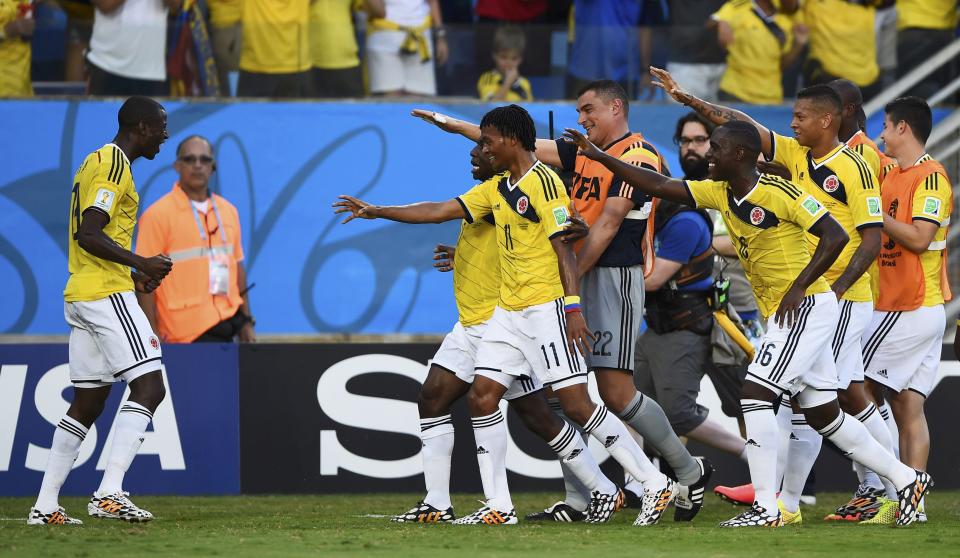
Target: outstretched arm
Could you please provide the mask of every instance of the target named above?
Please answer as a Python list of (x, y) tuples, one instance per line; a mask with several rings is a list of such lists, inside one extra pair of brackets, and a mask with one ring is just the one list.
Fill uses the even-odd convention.
[(372, 205), (351, 196), (341, 195), (338, 201), (333, 204), (335, 214), (350, 213), (342, 223), (344, 224), (356, 218), (371, 219), (381, 218), (399, 222), (419, 224), (428, 223), (439, 223), (461, 218), (466, 218), (467, 214), (460, 202), (455, 199), (442, 202), (421, 202), (403, 206), (380, 206)]
[(568, 128), (564, 132), (565, 137), (577, 144), (581, 154), (604, 165), (616, 175), (643, 192), (659, 198), (666, 199), (691, 206), (695, 205), (682, 181), (669, 178), (659, 173), (630, 164), (606, 153), (593, 144), (579, 131)]
[[(422, 109), (414, 109), (410, 114), (449, 133), (457, 134), (474, 141), (479, 141), (481, 133), (479, 125), (455, 118), (438, 112)], [(556, 144), (553, 139), (536, 139), (536, 157), (547, 165), (562, 166)]]
[(761, 144), (761, 151), (764, 155), (771, 154), (772, 148), (769, 129), (757, 122), (743, 112), (727, 107), (710, 103), (696, 97), (680, 88), (680, 86), (666, 70), (651, 66), (650, 71), (655, 80), (653, 84), (661, 89), (674, 100), (693, 109), (718, 126), (734, 120), (747, 122), (755, 126), (760, 134)]

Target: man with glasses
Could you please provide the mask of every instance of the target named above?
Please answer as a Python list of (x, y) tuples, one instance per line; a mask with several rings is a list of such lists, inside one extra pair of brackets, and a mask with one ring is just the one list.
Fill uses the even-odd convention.
[(174, 167), (180, 177), (170, 191), (147, 209), (141, 218), (136, 246), (138, 253), (165, 253), (175, 262), (177, 271), (169, 275), (163, 285), (153, 293), (140, 295), (140, 302), (151, 324), (164, 341), (170, 343), (255, 341), (254, 322), (250, 309), (239, 218), (236, 208), (224, 198), (209, 191), (209, 180), (216, 168), (212, 145), (203, 136), (193, 135), (179, 143)]

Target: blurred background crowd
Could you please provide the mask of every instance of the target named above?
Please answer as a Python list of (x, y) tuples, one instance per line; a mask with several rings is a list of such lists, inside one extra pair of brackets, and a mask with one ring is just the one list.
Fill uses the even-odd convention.
[[(650, 65), (666, 67), (701, 98), (778, 105), (803, 86), (846, 77), (861, 87), (867, 99), (947, 46), (957, 35), (957, 0), (198, 0), (0, 0), (0, 98), (49, 94), (122, 96), (127, 95), (294, 98), (353, 98), (402, 95), (472, 97), (495, 101), (572, 98), (581, 84), (599, 78), (617, 79), (637, 99), (656, 98), (647, 70)], [(916, 84), (910, 93), (929, 97), (957, 77), (957, 63), (949, 63)]]

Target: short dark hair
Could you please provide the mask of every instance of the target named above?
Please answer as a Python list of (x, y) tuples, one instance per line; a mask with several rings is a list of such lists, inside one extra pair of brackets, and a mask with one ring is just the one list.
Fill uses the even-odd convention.
[(179, 157), (183, 146), (189, 141), (196, 139), (202, 140), (207, 144), (210, 149), (211, 155), (213, 154), (213, 147), (211, 142), (205, 137), (196, 133), (185, 138), (180, 142), (178, 143), (175, 154)]
[(505, 25), (497, 28), (493, 37), (493, 47), (492, 52), (495, 53), (506, 51), (517, 51), (522, 54), (525, 49), (525, 36), (523, 31), (520, 27), (513, 25)]
[(679, 145), (681, 135), (685, 124), (694, 122), (701, 124), (707, 132), (707, 136), (710, 136), (715, 128), (715, 124), (697, 112), (691, 111), (686, 114), (678, 120), (673, 140), (675, 144)]
[(625, 90), (621, 84), (615, 81), (607, 79), (591, 81), (580, 88), (577, 93), (577, 98), (590, 91), (601, 97), (608, 103), (615, 99), (620, 99), (622, 103), (624, 115), (628, 115), (629, 111), (629, 99)]
[(159, 118), (164, 109), (162, 105), (153, 99), (142, 96), (134, 96), (127, 99), (123, 104), (118, 112), (118, 124), (121, 129), (128, 129), (136, 127), (142, 122), (153, 121)]
[(752, 124), (742, 121), (730, 121), (717, 127), (717, 131), (722, 131), (733, 141), (736, 146), (744, 148), (753, 154), (754, 160), (760, 154), (761, 148), (761, 140), (760, 135), (756, 127)]
[(924, 99), (914, 96), (907, 96), (894, 99), (885, 106), (885, 112), (889, 117), (892, 123), (907, 122), (914, 136), (921, 144), (925, 144), (930, 135), (932, 128), (932, 112), (928, 104)]
[(525, 109), (515, 104), (495, 108), (485, 114), (480, 123), (481, 128), (489, 126), (494, 127), (505, 137), (510, 137), (519, 141), (526, 151), (536, 151), (536, 129), (532, 118)]
[(825, 84), (817, 84), (801, 89), (797, 94), (797, 99), (808, 99), (815, 102), (827, 105), (831, 109), (833, 113), (838, 115), (842, 114), (843, 106), (843, 102), (839, 94), (831, 87)]

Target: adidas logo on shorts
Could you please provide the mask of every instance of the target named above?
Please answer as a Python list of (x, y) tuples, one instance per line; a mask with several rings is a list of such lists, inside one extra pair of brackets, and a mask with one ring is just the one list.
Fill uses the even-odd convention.
[(759, 444), (752, 439), (748, 439), (745, 445), (750, 446), (759, 447), (757, 448), (761, 447)]
[(617, 442), (619, 438), (619, 435), (615, 435), (613, 436), (607, 436), (604, 443), (605, 448), (610, 448), (613, 444)]
[(481, 446), (478, 446), (477, 451), (477, 455), (488, 454), (490, 452)]
[(886, 369), (882, 369), (882, 370), (877, 371), (877, 374), (885, 378), (888, 378), (888, 373)]

